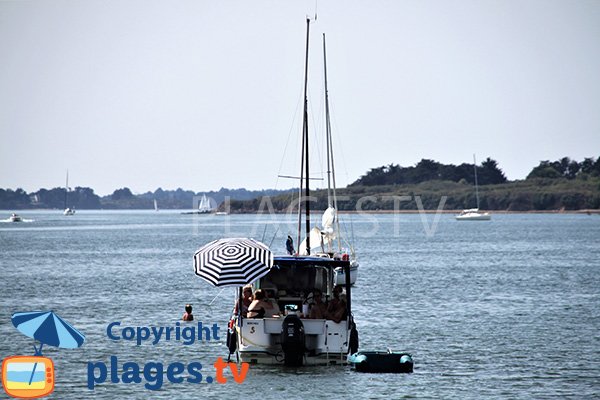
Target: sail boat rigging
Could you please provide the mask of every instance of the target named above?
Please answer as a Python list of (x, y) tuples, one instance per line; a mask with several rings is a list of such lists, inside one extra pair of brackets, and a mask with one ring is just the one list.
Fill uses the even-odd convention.
[[(358, 348), (358, 336), (351, 311), (350, 261), (339, 254), (317, 254), (310, 251), (315, 244), (312, 236), (315, 230), (321, 236), (320, 229), (310, 227), (309, 180), (308, 103), (307, 96), (308, 62), (310, 19), (307, 19), (306, 49), (304, 71), (304, 111), (303, 115), (301, 177), (299, 188), (298, 238), (302, 236), (302, 218), (304, 213), (306, 238), (300, 247), (305, 246), (305, 252), (273, 257), (273, 266), (267, 274), (252, 284), (252, 289), (257, 297), (267, 292), (267, 301), (272, 299), (271, 306), (262, 308), (261, 312), (254, 307), (257, 303), (251, 302), (244, 313), (243, 290), (239, 289), (236, 302), (237, 306), (231, 321), (228, 336), (228, 344), (230, 355), (235, 353), (240, 361), (261, 364), (296, 366), (309, 365), (338, 365), (347, 363), (346, 355), (355, 353)], [(321, 312), (319, 307), (314, 304), (310, 307), (313, 298), (339, 299), (331, 305), (337, 307), (336, 312)], [(346, 271), (346, 281), (337, 288), (334, 276), (337, 267)], [(288, 236), (288, 252), (294, 253)], [(345, 294), (341, 293), (341, 286), (345, 287)]]

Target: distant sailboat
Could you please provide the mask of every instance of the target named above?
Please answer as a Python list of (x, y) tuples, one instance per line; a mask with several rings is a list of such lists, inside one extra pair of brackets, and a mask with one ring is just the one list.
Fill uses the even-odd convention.
[(475, 188), (476, 194), (477, 208), (473, 209), (469, 209), (463, 210), (460, 214), (455, 216), (456, 220), (486, 221), (491, 219), (491, 215), (487, 212), (481, 213), (479, 209), (480, 205), (478, 190), (477, 171), (475, 153), (473, 156), (474, 164), (474, 168)]
[(69, 187), (68, 180), (68, 171), (67, 169), (66, 180), (65, 191), (64, 210), (63, 214), (66, 216), (70, 216), (75, 214), (75, 210), (72, 208), (68, 207), (68, 193), (70, 189)]
[(159, 211), (158, 204), (156, 199), (154, 199), (154, 210), (158, 212)]
[(198, 205), (198, 209), (193, 211), (187, 212), (182, 212), (182, 214), (210, 214), (212, 211), (211, 204), (210, 206), (210, 201), (204, 193)]

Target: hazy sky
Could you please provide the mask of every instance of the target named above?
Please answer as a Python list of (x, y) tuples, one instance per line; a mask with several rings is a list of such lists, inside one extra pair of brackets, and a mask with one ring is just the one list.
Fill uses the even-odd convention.
[(509, 179), (521, 179), (541, 160), (570, 156), (575, 159), (600, 156), (600, 0), (352, 1), (108, 1), (0, 1), (0, 187), (29, 190), (62, 186), (68, 168), (71, 186), (92, 186), (101, 195), (127, 185), (135, 192), (179, 187), (199, 191), (228, 187), (265, 188), (295, 186), (294, 181), (277, 180), (277, 174), (296, 174), (298, 162), (306, 14), (318, 13), (317, 21), (311, 24), (310, 87), (312, 142), (315, 175), (321, 175), (323, 89), (321, 35), (327, 33), (328, 70), (339, 184), (349, 184), (370, 168), (392, 163), (409, 166), (426, 157), (446, 163), (470, 162), (475, 152), (480, 160), (488, 156), (497, 160)]

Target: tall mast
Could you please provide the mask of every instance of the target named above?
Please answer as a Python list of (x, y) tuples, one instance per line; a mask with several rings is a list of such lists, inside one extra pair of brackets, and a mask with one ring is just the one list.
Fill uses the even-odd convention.
[(474, 169), (475, 185), (476, 191), (477, 209), (479, 210), (480, 203), (479, 201), (478, 188), (477, 171), (475, 154), (473, 154), (474, 165)]
[(69, 191), (68, 182), (68, 171), (67, 169), (66, 178), (65, 192), (64, 209), (67, 209), (68, 199), (68, 189)]
[(327, 188), (328, 206), (331, 207), (332, 205), (331, 192), (331, 171), (330, 150), (330, 131), (329, 108), (328, 95), (327, 74), (326, 51), (326, 46), (325, 35), (323, 32), (323, 49), (324, 71), (324, 79), (325, 101), (325, 112), (326, 134), (326, 140), (327, 172)]
[[(339, 236), (340, 231), (339, 226), (339, 220), (337, 214), (338, 210), (336, 193), (335, 172), (332, 142), (329, 102), (327, 78), (326, 46), (325, 34), (323, 34), (323, 44), (324, 66), (325, 103), (326, 129), (327, 153), (327, 165), (328, 187), (328, 206), (332, 206), (335, 210), (335, 219), (336, 229), (338, 233), (337, 235), (338, 249), (341, 253), (341, 242)], [(333, 204), (331, 200), (331, 182), (333, 185)]]
[(309, 197), (310, 193), (309, 188), (309, 150), (308, 117), (307, 85), (308, 79), (308, 66), (309, 44), (309, 39), (310, 19), (307, 18), (306, 22), (307, 24), (306, 46), (305, 61), (304, 101), (303, 124), (303, 148), (304, 152), (303, 156), (305, 185), (305, 199), (306, 235), (306, 242), (307, 254), (310, 255), (310, 210)]

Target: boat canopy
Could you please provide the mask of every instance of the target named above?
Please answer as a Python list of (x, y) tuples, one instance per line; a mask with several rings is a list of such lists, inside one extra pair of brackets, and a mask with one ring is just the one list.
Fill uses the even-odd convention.
[(349, 265), (349, 261), (345, 261), (340, 259), (336, 259), (328, 257), (308, 256), (288, 256), (274, 256), (274, 264), (273, 269), (277, 266), (317, 266), (333, 268), (339, 267), (343, 267)]

